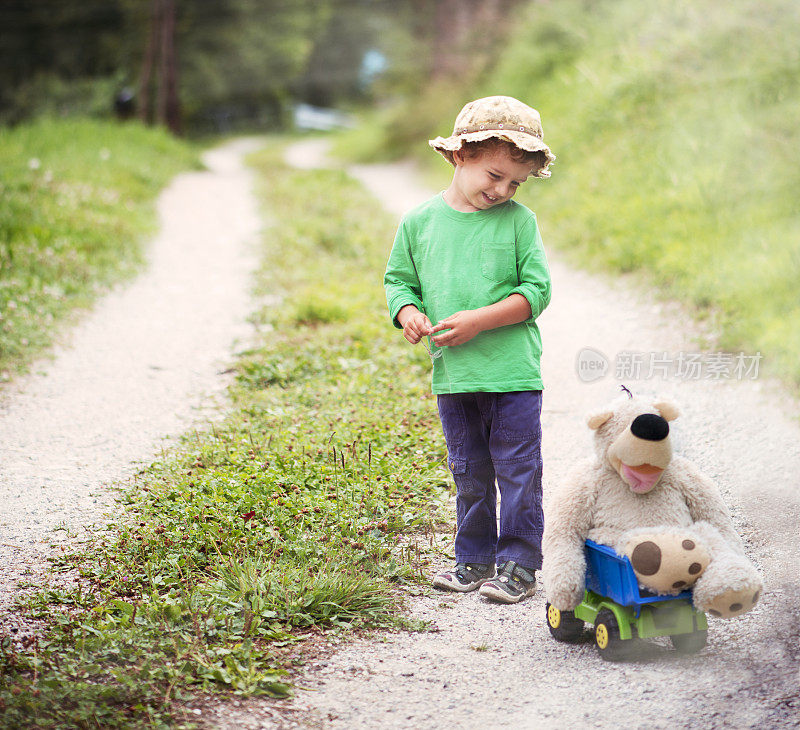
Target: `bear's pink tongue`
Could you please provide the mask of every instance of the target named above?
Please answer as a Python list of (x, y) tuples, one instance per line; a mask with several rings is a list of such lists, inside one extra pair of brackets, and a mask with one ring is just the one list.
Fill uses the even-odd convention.
[(650, 491), (658, 480), (664, 470), (644, 464), (642, 468), (632, 467), (622, 463), (622, 475), (635, 493), (645, 493)]

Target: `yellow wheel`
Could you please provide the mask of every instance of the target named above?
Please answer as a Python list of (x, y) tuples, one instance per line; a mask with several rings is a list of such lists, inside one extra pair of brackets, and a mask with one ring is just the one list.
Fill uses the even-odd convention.
[(627, 658), (629, 652), (633, 645), (633, 639), (625, 640), (621, 639), (619, 625), (617, 619), (612, 611), (608, 609), (601, 609), (595, 620), (595, 641), (598, 652), (603, 659), (609, 661), (617, 661)]
[(576, 643), (582, 641), (584, 630), (584, 622), (576, 617), (572, 611), (562, 611), (549, 603), (546, 603), (546, 615), (548, 627), (552, 636), (558, 641), (570, 643)]
[(608, 646), (609, 642), (609, 633), (606, 625), (601, 623), (596, 626), (595, 636), (597, 645), (601, 650), (605, 650)]

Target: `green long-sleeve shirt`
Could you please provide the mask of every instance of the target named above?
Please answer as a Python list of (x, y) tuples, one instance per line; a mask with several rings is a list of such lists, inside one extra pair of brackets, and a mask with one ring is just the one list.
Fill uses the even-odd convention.
[(389, 311), (394, 325), (399, 328), (396, 316), (403, 306), (413, 304), (426, 314), (433, 324), (456, 312), (491, 305), (515, 293), (523, 295), (531, 306), (532, 316), (528, 321), (482, 332), (465, 344), (442, 348), (442, 355), (433, 360), (432, 389), (434, 393), (482, 392), (503, 392), (542, 389), (540, 360), (542, 340), (535, 320), (550, 301), (551, 286), (548, 266), (534, 212), (512, 200), (482, 211), (464, 213), (450, 208), (440, 194), (407, 213), (400, 223), (387, 266), (384, 283)]

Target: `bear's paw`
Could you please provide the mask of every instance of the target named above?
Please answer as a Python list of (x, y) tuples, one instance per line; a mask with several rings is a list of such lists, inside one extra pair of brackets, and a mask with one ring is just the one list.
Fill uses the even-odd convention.
[(743, 614), (751, 610), (759, 600), (761, 592), (748, 587), (743, 589), (726, 591), (713, 599), (704, 609), (708, 613), (717, 618), (732, 618)]
[(710, 561), (710, 554), (695, 538), (679, 533), (655, 533), (651, 534), (640, 534), (628, 541), (623, 550), (623, 554), (629, 558), (639, 584), (650, 591), (660, 594), (676, 594), (691, 587), (703, 573)]
[(556, 578), (551, 577), (546, 584), (546, 592), (548, 601), (554, 606), (560, 610), (573, 610), (580, 602), (583, 598), (584, 592), (584, 587), (583, 582), (571, 581), (560, 576)]

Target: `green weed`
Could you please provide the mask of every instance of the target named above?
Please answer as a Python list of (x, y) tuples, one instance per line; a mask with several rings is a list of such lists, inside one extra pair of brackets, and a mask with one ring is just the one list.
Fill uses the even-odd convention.
[[(232, 410), (227, 420), (186, 436), (182, 445), (141, 474), (122, 498), (126, 513), (82, 555), (65, 558), (58, 569), (79, 569), (81, 589), (38, 594), (25, 611), (49, 625), (33, 646), (22, 647), (6, 638), (0, 662), (0, 697), (8, 726), (135, 727), (192, 725), (187, 705), (198, 691), (281, 697), (290, 691), (292, 658), (310, 633), (350, 631), (363, 626), (432, 630), (431, 625), (402, 618), (400, 586), (414, 586), (425, 574), (449, 487), (443, 444), (428, 383), (429, 362), (422, 348), (412, 349), (391, 329), (380, 280), (395, 226), (356, 183), (335, 171), (292, 172), (281, 164), (278, 150), (271, 148), (253, 158), (270, 218), (258, 290), (282, 297), (283, 305), (265, 307), (253, 316), (262, 331), (261, 342), (238, 358)], [(346, 319), (297, 318), (298, 307), (312, 291), (348, 312)]]
[(97, 295), (116, 281), (132, 274), (142, 262), (143, 235), (153, 230), (154, 214), (152, 203), (158, 191), (178, 170), (198, 165), (196, 150), (159, 130), (146, 129), (138, 125), (73, 119), (69, 120), (42, 120), (10, 129), (0, 128), (0, 289), (0, 377), (5, 380), (29, 363), (34, 355), (52, 343), (55, 325), (77, 308), (89, 305)]
[(302, 325), (328, 324), (347, 320), (348, 311), (336, 299), (330, 296), (309, 293), (309, 295), (294, 303), (293, 319), (296, 324)]

